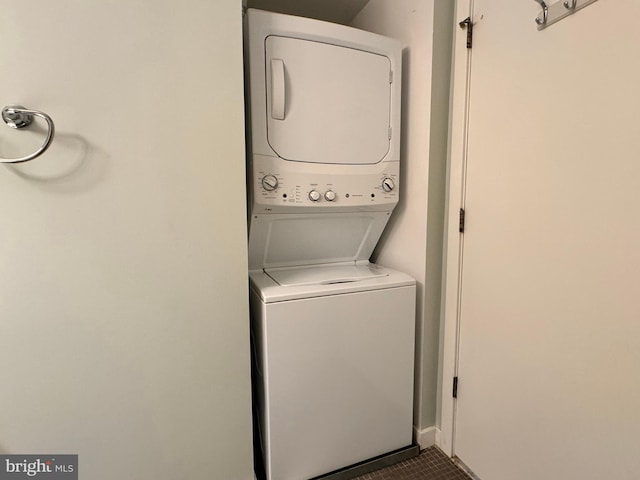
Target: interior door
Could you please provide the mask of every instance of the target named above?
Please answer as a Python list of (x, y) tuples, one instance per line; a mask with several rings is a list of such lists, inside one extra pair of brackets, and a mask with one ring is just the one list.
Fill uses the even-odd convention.
[[(43, 155), (23, 164), (0, 165), (0, 455), (26, 455), (77, 454), (80, 472), (75, 478), (98, 480), (132, 479), (141, 480), (253, 480), (250, 365), (248, 316), (241, 10), (239, 0), (178, 3), (172, 0), (132, 2), (27, 1), (0, 0), (0, 109), (15, 103), (48, 113), (56, 124), (52, 145)], [(43, 143), (48, 126), (38, 117), (27, 129), (13, 130), (0, 119), (0, 158), (29, 155)], [(29, 473), (6, 473), (6, 459), (0, 458), (0, 478), (31, 478)], [(71, 473), (34, 474), (33, 479), (73, 478)]]
[(459, 357), (454, 453), (483, 480), (637, 479), (640, 463), (638, 452), (640, 391), (640, 217), (637, 212), (640, 175), (640, 63), (638, 59), (640, 2), (634, 0), (598, 1), (540, 32), (533, 21), (540, 9), (531, 1), (475, 0), (465, 205), (466, 213), (461, 290)]

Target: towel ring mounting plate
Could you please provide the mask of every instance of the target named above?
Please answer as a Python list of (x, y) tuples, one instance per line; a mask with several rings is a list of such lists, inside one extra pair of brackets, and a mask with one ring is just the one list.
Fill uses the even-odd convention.
[(9, 126), (13, 128), (20, 129), (27, 127), (31, 124), (36, 116), (46, 121), (48, 129), (44, 143), (34, 152), (23, 157), (17, 158), (0, 158), (0, 163), (22, 163), (33, 159), (39, 156), (47, 150), (51, 144), (55, 133), (55, 127), (53, 121), (50, 116), (43, 112), (35, 110), (27, 109), (19, 104), (3, 107), (1, 115), (4, 122)]

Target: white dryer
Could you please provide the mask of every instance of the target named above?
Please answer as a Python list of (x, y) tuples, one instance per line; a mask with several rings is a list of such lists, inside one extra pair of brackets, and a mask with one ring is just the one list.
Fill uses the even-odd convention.
[(415, 281), (406, 275), (368, 262), (399, 196), (401, 47), (397, 41), (344, 26), (250, 9), (245, 16), (245, 59), (248, 107), (249, 258), (256, 401), (261, 444), (267, 480), (302, 480), (322, 475), (412, 445), (412, 430), (415, 310)]

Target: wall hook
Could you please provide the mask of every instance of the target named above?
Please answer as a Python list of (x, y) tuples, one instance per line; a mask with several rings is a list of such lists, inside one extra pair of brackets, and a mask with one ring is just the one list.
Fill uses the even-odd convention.
[(542, 11), (536, 19), (537, 29), (541, 31), (565, 18), (570, 16), (597, 1), (598, 0), (554, 0), (552, 4), (549, 0), (533, 0), (541, 6)]
[(545, 2), (544, 0), (533, 0), (540, 5), (542, 9), (542, 18), (538, 17), (534, 20), (538, 26), (542, 26), (546, 25), (548, 18), (548, 6)]

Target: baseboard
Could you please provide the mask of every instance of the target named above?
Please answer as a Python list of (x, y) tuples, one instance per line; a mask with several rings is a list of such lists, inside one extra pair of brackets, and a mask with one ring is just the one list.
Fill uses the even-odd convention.
[(414, 444), (402, 448), (359, 463), (321, 476), (315, 477), (310, 480), (349, 480), (403, 461), (415, 457), (419, 455), (420, 451), (419, 445)]
[(422, 450), (437, 444), (437, 437), (440, 431), (435, 426), (431, 426), (423, 429), (418, 429), (414, 426), (414, 434), (416, 443), (419, 445), (421, 450)]
[(436, 427), (435, 438), (435, 445), (439, 447), (441, 446), (441, 443), (442, 433), (441, 429)]

